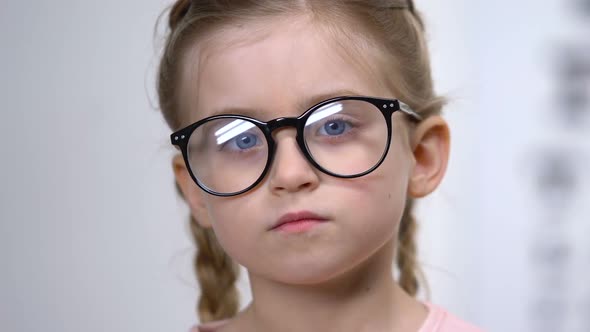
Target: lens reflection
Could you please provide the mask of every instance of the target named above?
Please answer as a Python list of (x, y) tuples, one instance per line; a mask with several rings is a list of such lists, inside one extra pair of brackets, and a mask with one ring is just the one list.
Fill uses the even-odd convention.
[(223, 127), (215, 132), (215, 136), (217, 137), (217, 144), (222, 144), (229, 140), (246, 131), (256, 126), (252, 123), (244, 120), (236, 120)]
[[(371, 103), (361, 100), (341, 100), (322, 106), (309, 115), (304, 126), (303, 135), (305, 147), (313, 160), (324, 170), (338, 176), (353, 176), (361, 174), (371, 169), (381, 161), (387, 148), (388, 132), (387, 124), (381, 111)], [(231, 117), (211, 120), (199, 126), (190, 136), (188, 151), (189, 166), (200, 185), (211, 191), (222, 194), (230, 194), (239, 192), (251, 186), (261, 177), (269, 158), (268, 143), (262, 130), (254, 122)]]

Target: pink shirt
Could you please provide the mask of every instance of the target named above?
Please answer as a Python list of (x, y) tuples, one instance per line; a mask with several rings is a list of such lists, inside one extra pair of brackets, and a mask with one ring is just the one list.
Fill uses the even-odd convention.
[[(441, 307), (435, 305), (427, 302), (423, 303), (429, 308), (429, 312), (422, 326), (417, 332), (482, 332), (482, 330), (468, 323), (467, 323), (456, 317)], [(227, 323), (226, 319), (221, 321), (217, 321), (195, 326), (189, 332), (216, 332), (218, 328)]]
[(418, 332), (482, 332), (483, 330), (463, 321), (450, 313), (443, 308), (427, 302), (425, 304), (429, 309), (428, 315)]

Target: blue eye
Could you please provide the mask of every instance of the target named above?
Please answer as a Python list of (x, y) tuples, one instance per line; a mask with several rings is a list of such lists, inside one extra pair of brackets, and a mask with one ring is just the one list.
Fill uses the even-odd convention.
[(325, 135), (334, 136), (343, 134), (345, 131), (351, 128), (350, 124), (348, 122), (341, 120), (334, 119), (324, 123), (320, 128), (319, 131), (320, 134)]
[(258, 143), (258, 138), (256, 135), (249, 133), (245, 133), (238, 136), (233, 140), (238, 148), (244, 150), (249, 149), (255, 147)]

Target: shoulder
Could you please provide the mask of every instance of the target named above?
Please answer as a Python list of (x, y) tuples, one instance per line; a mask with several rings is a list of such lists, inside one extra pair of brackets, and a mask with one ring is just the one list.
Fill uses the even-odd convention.
[(192, 327), (189, 331), (190, 332), (219, 332), (220, 329), (229, 322), (229, 319), (224, 319), (226, 320), (222, 320), (205, 323), (196, 325)]
[(471, 324), (464, 321), (450, 313), (443, 308), (431, 303), (425, 303), (429, 310), (428, 316), (427, 317), (419, 332), (483, 332), (483, 330)]

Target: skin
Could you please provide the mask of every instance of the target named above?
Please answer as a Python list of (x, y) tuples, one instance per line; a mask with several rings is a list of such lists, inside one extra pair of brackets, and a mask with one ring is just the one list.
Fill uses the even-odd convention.
[[(226, 198), (209, 195), (199, 189), (190, 177), (180, 154), (173, 158), (174, 174), (194, 216), (203, 227), (212, 227), (221, 244), (228, 254), (247, 269), (254, 301), (218, 331), (417, 331), (427, 316), (427, 308), (404, 292), (394, 279), (392, 273), (397, 234), (405, 202), (408, 197), (418, 198), (429, 194), (439, 185), (445, 173), (449, 152), (449, 129), (442, 117), (432, 116), (413, 127), (400, 111), (393, 114), (393, 138), (387, 158), (378, 169), (366, 176), (354, 179), (340, 179), (324, 174), (308, 163), (296, 144), (294, 128), (281, 129), (273, 134), (279, 146), (272, 168), (259, 186), (242, 195)], [(207, 43), (196, 43), (186, 56), (181, 87), (181, 106), (187, 115), (187, 124), (227, 108), (257, 109), (256, 117), (264, 121), (283, 116), (298, 116), (313, 103), (310, 98), (352, 94), (395, 98), (395, 94), (365, 69), (352, 65), (346, 55), (330, 41), (331, 37), (315, 27), (304, 16), (285, 19), (267, 19), (214, 33)], [(330, 219), (305, 233), (287, 235), (267, 229), (284, 214), (302, 210), (312, 211)], [(367, 54), (366, 63), (378, 63), (372, 54)]]

